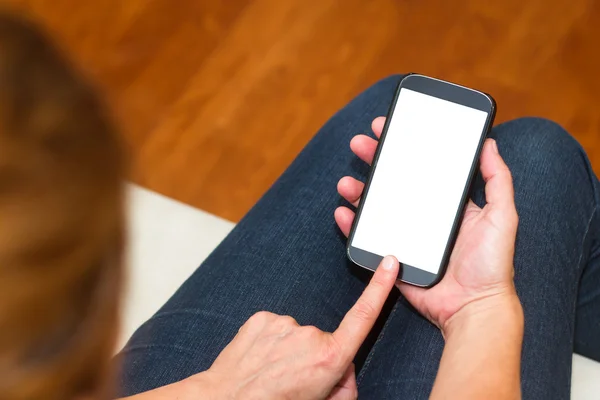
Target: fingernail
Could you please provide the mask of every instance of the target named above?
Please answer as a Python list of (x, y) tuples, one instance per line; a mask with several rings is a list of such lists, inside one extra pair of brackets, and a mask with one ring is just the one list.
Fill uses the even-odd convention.
[(393, 269), (395, 261), (393, 257), (391, 256), (385, 256), (381, 262), (383, 269), (388, 270), (388, 271)]
[(493, 149), (494, 153), (499, 154), (498, 148), (497, 146), (497, 142), (493, 139), (491, 139), (492, 151)]

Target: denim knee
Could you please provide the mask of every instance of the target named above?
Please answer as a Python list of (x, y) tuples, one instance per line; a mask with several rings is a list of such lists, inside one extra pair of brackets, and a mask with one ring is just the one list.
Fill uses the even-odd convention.
[(552, 188), (561, 192), (567, 187), (580, 188), (582, 185), (591, 190), (593, 173), (588, 159), (582, 147), (562, 126), (548, 119), (529, 117), (518, 119), (504, 123), (494, 128), (491, 136), (497, 140), (500, 152), (513, 174), (516, 190), (520, 186), (543, 185), (546, 192)]
[[(370, 126), (373, 119), (379, 116), (385, 116), (393, 100), (394, 94), (399, 83), (402, 78), (402, 75), (393, 75), (380, 80), (369, 87), (353, 99), (343, 108), (330, 118), (323, 128), (317, 134), (317, 140), (335, 143), (335, 146), (346, 146), (349, 142), (356, 134), (363, 133), (373, 136)], [(326, 133), (326, 137), (322, 137)]]

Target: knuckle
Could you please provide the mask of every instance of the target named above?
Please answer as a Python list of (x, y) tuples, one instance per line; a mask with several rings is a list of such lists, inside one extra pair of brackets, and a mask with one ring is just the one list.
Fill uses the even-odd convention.
[(518, 225), (519, 221), (518, 211), (517, 213), (516, 207), (512, 206), (505, 214), (506, 220), (508, 222), (509, 226), (515, 229)]
[(506, 175), (506, 179), (510, 181), (511, 183), (513, 182), (513, 178), (512, 173), (508, 166), (505, 166), (504, 168), (504, 172)]
[(277, 316), (276, 315), (266, 311), (259, 311), (251, 316), (246, 323), (246, 324), (253, 325), (264, 325), (275, 318)]
[(334, 368), (334, 369), (339, 367), (341, 360), (340, 352), (337, 346), (334, 345), (334, 343), (330, 343), (325, 345), (319, 353), (318, 358), (318, 365), (327, 369)]
[(314, 326), (305, 326), (301, 328), (301, 334), (309, 340), (317, 338), (321, 336), (322, 332), (321, 330)]
[(294, 326), (298, 326), (298, 324), (296, 320), (293, 317), (286, 315), (282, 316), (279, 316), (278, 321), (282, 326), (287, 326), (285, 327)]
[(292, 317), (279, 315), (266, 312), (256, 313), (252, 318), (256, 318), (254, 322), (253, 329), (259, 329), (267, 335), (271, 335), (284, 336), (293, 331), (294, 328), (298, 326), (296, 322)]
[(370, 283), (371, 288), (378, 292), (384, 289), (386, 285), (385, 281), (382, 277), (378, 276), (374, 276)]
[(292, 332), (291, 331), (295, 328), (299, 326), (295, 319), (290, 316), (278, 316), (276, 320), (272, 324), (274, 331), (280, 334)]
[(365, 300), (359, 300), (355, 305), (352, 311), (355, 319), (362, 322), (367, 322), (371, 320), (373, 315), (377, 314), (376, 313), (375, 307), (369, 302)]

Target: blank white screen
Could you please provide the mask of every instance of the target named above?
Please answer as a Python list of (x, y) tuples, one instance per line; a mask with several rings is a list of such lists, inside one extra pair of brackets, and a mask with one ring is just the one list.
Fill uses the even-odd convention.
[(403, 88), (400, 92), (371, 183), (352, 242), (352, 246), (381, 256), (393, 255), (402, 263), (434, 273), (438, 271), (486, 120), (489, 113)]

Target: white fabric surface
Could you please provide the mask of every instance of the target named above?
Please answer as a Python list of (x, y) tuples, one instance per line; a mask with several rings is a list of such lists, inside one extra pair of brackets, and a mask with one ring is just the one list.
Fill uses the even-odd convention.
[[(128, 206), (129, 230), (128, 278), (120, 338), (117, 347), (121, 348), (138, 326), (152, 316), (230, 231), (234, 227), (232, 223), (135, 185), (130, 185)], [(576, 400), (598, 400), (600, 391), (600, 364), (575, 354), (573, 363), (572, 398)]]

